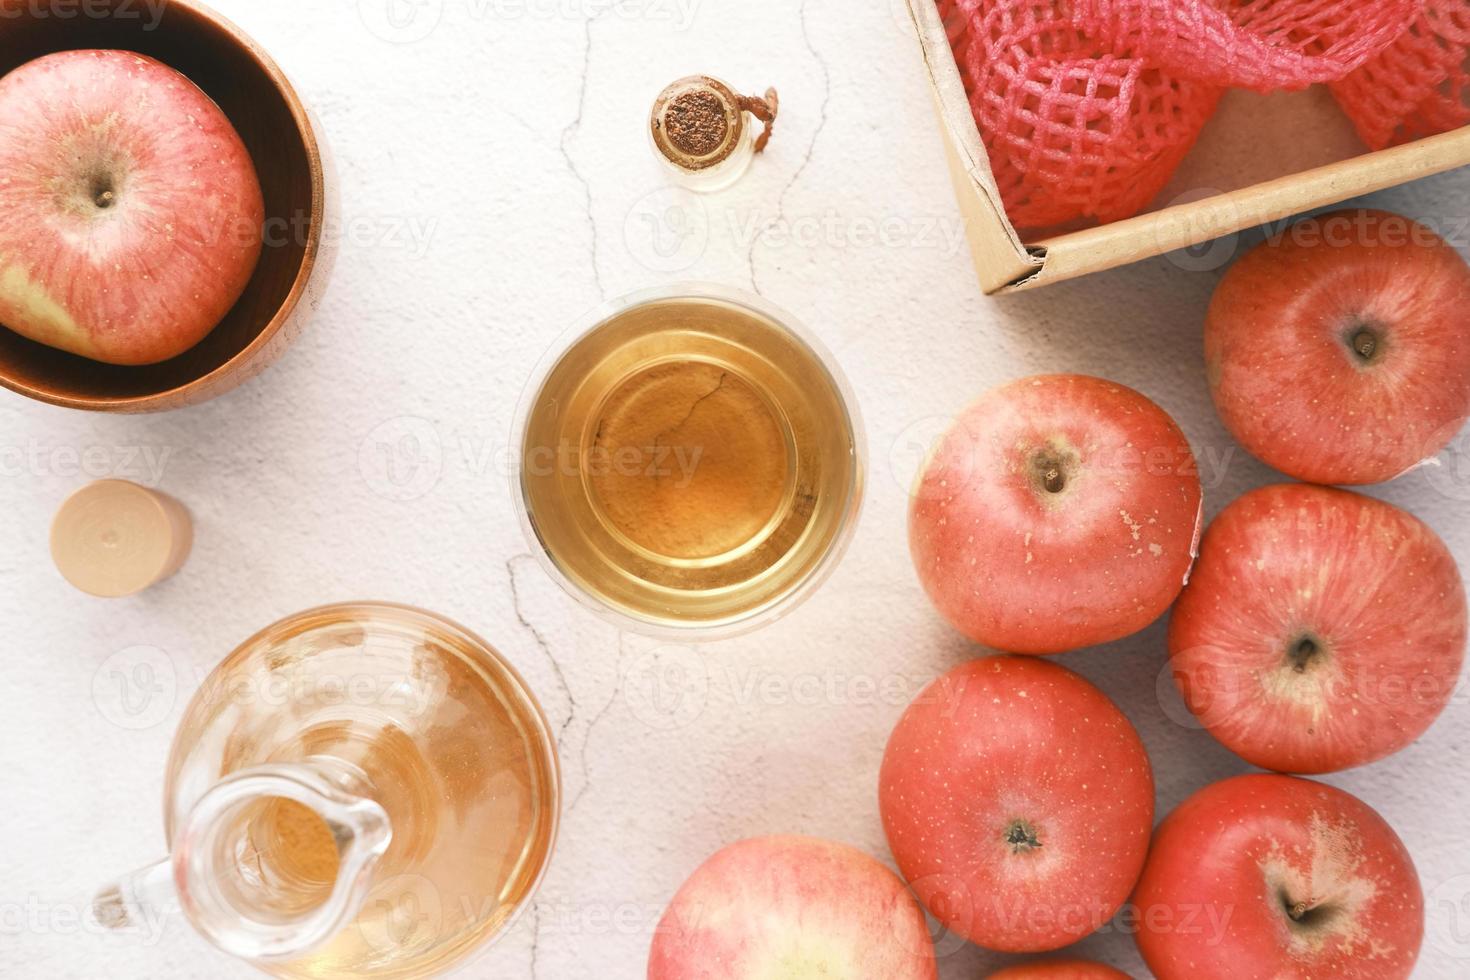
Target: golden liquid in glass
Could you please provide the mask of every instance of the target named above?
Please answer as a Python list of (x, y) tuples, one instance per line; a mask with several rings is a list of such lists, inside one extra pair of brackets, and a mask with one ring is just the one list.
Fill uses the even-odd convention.
[(530, 404), (522, 444), (521, 489), (530, 524), (551, 562), (572, 584), (604, 607), (653, 625), (721, 627), (754, 617), (798, 592), (821, 568), (851, 522), (862, 487), (854, 424), (840, 385), (816, 351), (770, 316), (735, 301), (700, 297), (654, 300), (618, 312), (579, 339), (553, 366)]

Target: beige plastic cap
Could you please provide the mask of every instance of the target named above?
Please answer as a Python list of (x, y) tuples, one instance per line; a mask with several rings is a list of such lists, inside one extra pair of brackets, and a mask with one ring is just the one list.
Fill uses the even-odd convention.
[(192, 545), (192, 523), (184, 506), (169, 496), (123, 480), (99, 480), (73, 493), (60, 508), (52, 524), (50, 544), (54, 562), (64, 577), (78, 589), (99, 597), (120, 597), (136, 594), (171, 576), (184, 564)]

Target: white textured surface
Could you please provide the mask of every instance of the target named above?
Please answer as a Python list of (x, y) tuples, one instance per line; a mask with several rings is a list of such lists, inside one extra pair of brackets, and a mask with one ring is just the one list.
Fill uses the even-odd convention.
[[(993, 383), (1036, 371), (1088, 371), (1140, 388), (1173, 412), (1201, 451), (1210, 512), (1273, 475), (1234, 449), (1210, 409), (1199, 357), (1199, 321), (1218, 272), (1189, 272), (1165, 259), (1004, 301), (982, 298), (973, 281), (926, 91), (899, 0), (630, 0), (617, 9), (595, 0), (401, 0), (420, 15), (395, 35), (381, 18), (388, 1), (215, 0), (281, 60), (320, 115), (337, 156), (349, 233), (323, 313), (291, 353), (259, 380), (211, 404), (155, 418), (90, 417), (0, 396), (0, 615), (6, 639), (5, 704), (0, 720), (0, 976), (31, 978), (252, 976), (176, 927), (151, 944), (78, 931), (75, 907), (99, 880), (161, 856), (160, 781), (173, 726), (207, 669), (253, 630), (308, 605), (376, 597), (438, 609), (487, 635), (529, 676), (560, 732), (567, 797), (561, 844), (535, 913), (462, 973), (470, 977), (638, 978), (658, 911), (696, 863), (732, 839), (777, 831), (832, 836), (888, 858), (875, 805), (877, 767), (890, 725), (923, 683), (977, 651), (942, 624), (923, 598), (906, 556), (904, 489), (923, 445), (947, 415)], [(616, 632), (557, 591), (525, 553), (502, 471), (510, 418), (526, 374), (565, 325), (607, 296), (683, 277), (753, 288), (802, 317), (834, 349), (858, 392), (870, 436), (871, 492), (852, 551), (825, 589), (786, 621), (753, 636), (680, 654)], [(1430, 923), (1419, 975), (1452, 979), (1470, 973), (1469, 705), (1458, 702), (1421, 742), (1389, 761), (1330, 779), (1378, 807), (1410, 845), (1430, 897)], [(193, 509), (199, 540), (179, 577), (139, 598), (105, 603), (72, 592), (48, 563), (45, 530), (55, 506), (93, 470), (152, 482), (137, 449), (162, 462), (161, 485)], [(667, 190), (639, 130), (649, 100), (662, 84), (693, 69), (719, 74), (747, 90), (779, 85), (784, 109), (771, 151), (732, 192), (698, 202)], [(1204, 783), (1246, 768), (1203, 734), (1176, 723), (1178, 700), (1155, 695), (1165, 652), (1159, 625), (1130, 640), (1063, 658), (1114, 696), (1140, 728), (1157, 767), (1161, 814)], [(1470, 564), (1470, 485), (1418, 472), (1377, 493), (1428, 520)], [(1376, 196), (1375, 203), (1439, 221), (1464, 242), (1470, 175), (1460, 172)], [(660, 709), (645, 697), (658, 664), (682, 666), (700, 683)], [(978, 977), (1001, 958), (951, 944), (942, 951), (945, 980)], [(154, 647), (155, 685), (118, 684), (118, 650)], [(1143, 976), (1130, 940), (1113, 932), (1080, 949)], [(382, 475), (380, 451), (416, 434), (423, 453), (398, 457), (397, 484)], [(682, 216), (699, 234), (652, 239), (649, 220)]]

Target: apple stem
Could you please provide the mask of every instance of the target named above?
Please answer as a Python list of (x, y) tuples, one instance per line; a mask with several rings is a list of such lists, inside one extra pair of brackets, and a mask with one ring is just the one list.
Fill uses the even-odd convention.
[(1042, 846), (1035, 832), (1025, 823), (1018, 820), (1009, 827), (1005, 841), (1016, 851), (1028, 850)]
[(1303, 637), (1291, 646), (1288, 656), (1296, 673), (1305, 673), (1308, 665), (1316, 658), (1320, 651), (1319, 645), (1310, 637)]
[(115, 201), (115, 195), (113, 191), (109, 190), (104, 190), (97, 194), (94, 200), (97, 207), (103, 209), (110, 208)]
[[(1287, 913), (1292, 921), (1300, 923), (1307, 919), (1318, 907), (1316, 900), (1293, 902), (1287, 906)], [(1291, 899), (1287, 899), (1288, 904)]]
[(1032, 476), (1041, 489), (1050, 494), (1060, 494), (1066, 487), (1067, 482), (1064, 461), (1054, 452), (1045, 450), (1035, 454), (1030, 461)]
[(1358, 330), (1351, 338), (1351, 346), (1358, 357), (1365, 361), (1371, 360), (1376, 352), (1378, 344), (1378, 337), (1372, 330), (1365, 327)]

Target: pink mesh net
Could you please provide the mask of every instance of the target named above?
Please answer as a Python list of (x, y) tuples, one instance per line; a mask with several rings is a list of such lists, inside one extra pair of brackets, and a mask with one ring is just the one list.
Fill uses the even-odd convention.
[(1470, 124), (1470, 0), (935, 0), (949, 36), (1007, 213), (1017, 228), (1032, 231), (1089, 219), (1106, 222), (1136, 214), (1157, 195), (1191, 147), (1226, 86), (1271, 91), (1328, 82), (1369, 146), (1376, 148)]
[(1375, 149), (1407, 142), (1470, 124), (1470, 0), (1428, 0), (1410, 28), (1380, 53), (1332, 87), (1334, 95), (1354, 122), (1364, 143)]
[(1057, 0), (1080, 28), (1125, 45), (1167, 70), (1201, 82), (1266, 91), (1303, 88), (1313, 83), (1335, 81), (1362, 65), (1404, 33), (1425, 0)]
[(1158, 194), (1194, 141), (1220, 96), (1216, 86), (1171, 77), (1155, 66), (1081, 30), (1048, 0), (939, 0), (947, 24), (960, 26), (950, 34), (1006, 212), (1016, 227), (1033, 230), (1089, 217), (1106, 223), (1136, 213)]

